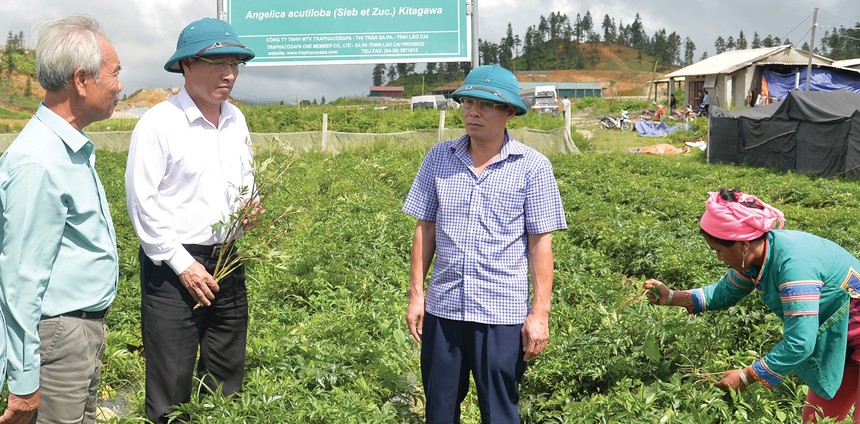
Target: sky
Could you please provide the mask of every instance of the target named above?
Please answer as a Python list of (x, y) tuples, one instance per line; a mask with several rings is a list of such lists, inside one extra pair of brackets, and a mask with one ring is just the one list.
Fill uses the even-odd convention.
[[(716, 37), (738, 36), (741, 30), (749, 42), (757, 31), (763, 39), (767, 34), (790, 40), (799, 46), (810, 39), (814, 8), (819, 7), (816, 34), (816, 46), (825, 32), (841, 26), (852, 27), (860, 20), (860, 0), (720, 0), (631, 1), (627, 0), (478, 0), (478, 35), (483, 40), (500, 42), (510, 22), (514, 33), (524, 37), (527, 27), (538, 24), (540, 17), (555, 12), (566, 13), (573, 24), (576, 14), (591, 13), (596, 30), (602, 33), (601, 26), (605, 14), (626, 24), (632, 23), (638, 12), (649, 36), (661, 28), (691, 39), (697, 47), (694, 59), (699, 60), (705, 50), (712, 56)], [(164, 72), (162, 65), (174, 52), (179, 32), (189, 23), (200, 18), (217, 16), (217, 0), (3, 0), (0, 4), (0, 30), (3, 35), (23, 31), (27, 44), (33, 48), (32, 29), (41, 20), (79, 13), (89, 14), (98, 20), (117, 51), (122, 63), (120, 78), (125, 87), (122, 94), (129, 95), (142, 88), (168, 88), (182, 86), (182, 75)], [(345, 64), (341, 65), (322, 65), (247, 67), (242, 71), (234, 88), (233, 97), (253, 103), (322, 99), (330, 101), (340, 97), (367, 95), (372, 81), (372, 65)], [(350, 0), (356, 4), (374, 4), (373, 0)]]

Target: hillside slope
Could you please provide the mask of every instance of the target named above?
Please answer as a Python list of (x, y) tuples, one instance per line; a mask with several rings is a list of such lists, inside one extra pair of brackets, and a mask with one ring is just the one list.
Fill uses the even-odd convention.
[(639, 96), (648, 94), (649, 82), (654, 79), (658, 79), (671, 70), (662, 70), (654, 72), (655, 65), (653, 57), (645, 55), (640, 55), (639, 51), (629, 47), (615, 44), (597, 43), (593, 45), (589, 43), (583, 43), (580, 48), (585, 55), (587, 63), (591, 63), (592, 51), (597, 53), (597, 63), (582, 70), (564, 70), (530, 71), (517, 72), (519, 80), (525, 82), (539, 82), (543, 81), (566, 82), (588, 82), (599, 83), (603, 85), (603, 93), (604, 97), (623, 96)]
[[(636, 50), (624, 46), (599, 43), (596, 45), (582, 44), (582, 49), (590, 62), (590, 53), (595, 50), (598, 55), (598, 62), (593, 68), (575, 70), (515, 71), (522, 82), (539, 82), (543, 81), (566, 82), (590, 82), (603, 84), (605, 97), (646, 95), (650, 80), (661, 77), (666, 71), (652, 72), (654, 66), (653, 59), (649, 57), (641, 57)], [(11, 111), (10, 115), (32, 114), (44, 95), (44, 91), (32, 76), (14, 73), (10, 75), (3, 73), (0, 78), (5, 95), (0, 95), (0, 109)], [(117, 117), (134, 116), (139, 109), (150, 107), (176, 93), (178, 88), (150, 88), (139, 90), (121, 101), (116, 108)], [(5, 117), (0, 112), (0, 125), (5, 118), (19, 120), (21, 116)], [(460, 82), (451, 82), (451, 86), (459, 86)]]

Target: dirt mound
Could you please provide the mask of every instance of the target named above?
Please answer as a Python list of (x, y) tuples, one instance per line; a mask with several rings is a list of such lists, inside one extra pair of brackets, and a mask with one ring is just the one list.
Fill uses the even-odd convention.
[[(145, 111), (159, 103), (179, 93), (181, 89), (177, 87), (172, 88), (154, 88), (140, 89), (125, 99), (118, 102), (115, 111), (114, 117), (138, 117)], [(228, 98), (228, 102), (235, 104), (240, 103), (232, 98)]]
[(659, 69), (655, 74), (654, 69), (654, 59), (632, 48), (615, 44), (598, 43), (593, 45), (589, 43), (582, 43), (581, 49), (587, 58), (586, 62), (590, 64), (592, 54), (597, 53), (597, 62), (594, 66), (586, 65), (590, 69), (578, 70), (557, 70), (517, 72), (518, 80), (524, 82), (540, 82), (544, 81), (565, 82), (587, 82), (603, 84), (603, 97), (624, 96), (642, 96), (647, 94), (651, 80), (662, 78), (665, 74), (673, 70)]
[(122, 111), (132, 109), (145, 108), (149, 108), (161, 102), (178, 93), (181, 89), (177, 88), (171, 88), (167, 89), (163, 88), (148, 88), (146, 89), (140, 89), (124, 100), (120, 101), (115, 109), (118, 111)]

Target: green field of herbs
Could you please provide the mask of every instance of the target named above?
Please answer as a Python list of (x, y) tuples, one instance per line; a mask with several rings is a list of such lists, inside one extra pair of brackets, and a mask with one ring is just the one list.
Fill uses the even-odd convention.
[[(806, 388), (792, 376), (773, 391), (757, 385), (739, 395), (728, 395), (712, 386), (724, 370), (739, 368), (768, 351), (780, 338), (781, 323), (753, 296), (729, 310), (691, 317), (680, 308), (649, 307), (639, 287), (646, 277), (659, 278), (675, 288), (693, 288), (715, 280), (725, 271), (698, 234), (698, 222), (708, 190), (737, 186), (784, 210), (788, 228), (805, 230), (831, 239), (860, 255), (859, 182), (705, 164), (701, 152), (681, 157), (588, 153), (551, 156), (565, 205), (570, 229), (554, 236), (556, 271), (548, 351), (531, 362), (522, 385), (521, 411), (526, 423), (797, 423)], [(338, 154), (310, 153), (276, 159), (293, 161), (278, 190), (266, 200), (269, 215), (289, 207), (298, 210), (278, 225), (284, 235), (273, 244), (270, 261), (249, 263), (250, 323), (245, 391), (232, 399), (212, 395), (181, 406), (197, 423), (423, 423), (418, 347), (408, 334), (404, 320), (411, 237), (415, 221), (399, 210), (426, 149), (377, 144)], [(126, 213), (123, 177), (127, 155), (100, 151), (97, 165), (107, 191), (118, 234), (121, 269), (118, 298), (108, 318), (109, 334), (101, 387), (102, 404), (120, 415), (112, 422), (142, 422), (144, 369), (139, 320), (138, 245)], [(474, 390), (464, 405), (464, 423), (480, 422)]]

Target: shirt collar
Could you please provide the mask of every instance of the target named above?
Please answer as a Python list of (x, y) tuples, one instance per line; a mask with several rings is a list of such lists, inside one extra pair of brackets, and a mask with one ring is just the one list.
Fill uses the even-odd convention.
[[(185, 87), (183, 86), (177, 95), (177, 99), (180, 106), (185, 113), (189, 123), (199, 119), (205, 119), (202, 113), (188, 93)], [(222, 123), (232, 118), (232, 115), (229, 108), (225, 108), (222, 101), (221, 115), (220, 113), (218, 127), (220, 128)]]
[[(501, 161), (505, 160), (510, 156), (520, 156), (524, 155), (525, 151), (524, 147), (521, 143), (514, 139), (506, 128), (505, 133), (505, 138), (500, 152), (496, 161)], [(459, 151), (465, 154), (468, 153), (468, 144), (471, 140), (467, 133), (451, 145), (451, 151), (455, 152)]]
[(767, 236), (764, 240), (764, 258), (763, 263), (760, 268), (756, 270), (756, 267), (752, 266), (750, 268), (750, 277), (752, 278), (753, 282), (757, 284), (760, 283), (761, 279), (764, 274), (766, 269), (770, 262), (770, 257), (771, 251), (770, 246), (772, 242), (773, 236), (773, 231), (769, 231)]
[(43, 104), (40, 105), (36, 112), (35, 117), (54, 133), (73, 151), (77, 153), (88, 143), (92, 143), (83, 132), (77, 130), (73, 127), (64, 119)]
[(505, 129), (505, 140), (500, 153), (500, 160), (506, 159), (510, 156), (520, 156), (524, 155), (525, 151), (524, 146), (520, 143), (511, 137), (510, 133)]

